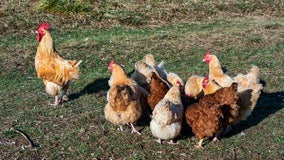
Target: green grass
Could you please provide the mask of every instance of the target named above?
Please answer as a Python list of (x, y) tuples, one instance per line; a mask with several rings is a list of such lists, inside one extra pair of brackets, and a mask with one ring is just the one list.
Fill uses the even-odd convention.
[[(134, 1), (84, 1), (84, 5), (96, 8), (94, 12), (82, 9), (78, 12), (71, 9), (67, 9), (51, 11), (37, 8), (40, 2), (28, 1), (9, 1), (1, 2), (0, 11), (0, 107), (0, 159), (124, 159), (194, 159), (280, 159), (284, 156), (283, 149), (283, 119), (284, 112), (283, 108), (284, 84), (283, 80), (284, 52), (284, 24), (283, 13), (284, 5), (282, 1), (252, 1), (181, 1), (177, 2), (169, 1), (147, 1), (142, 4)], [(221, 138), (219, 143), (208, 143), (203, 150), (194, 149), (197, 140), (191, 133), (185, 132), (177, 139), (180, 144), (171, 146), (166, 144), (160, 145), (155, 142), (148, 125), (140, 125), (136, 127), (142, 131), (141, 136), (131, 134), (129, 129), (122, 133), (117, 131), (117, 127), (104, 119), (103, 109), (106, 103), (106, 93), (109, 88), (107, 82), (110, 76), (106, 66), (112, 59), (123, 65), (129, 74), (133, 71), (135, 62), (141, 59), (145, 54), (152, 53), (157, 61), (164, 61), (167, 70), (178, 74), (185, 80), (193, 74), (202, 75), (208, 75), (208, 66), (201, 61), (206, 50), (216, 54), (231, 76), (247, 72), (252, 65), (259, 65), (262, 81), (266, 85), (254, 111), (248, 119), (235, 127), (232, 133)], [(54, 100), (45, 93), (43, 82), (37, 78), (34, 66), (34, 60), (37, 44), (34, 31), (40, 21), (46, 21), (51, 24), (51, 32), (57, 48), (61, 55), (69, 59), (84, 60), (80, 66), (80, 79), (72, 83), (68, 93), (70, 101), (58, 107), (48, 106)], [(39, 146), (31, 149), (23, 136), (11, 130), (12, 127), (24, 131)], [(143, 124), (143, 118), (139, 124)], [(32, 9), (31, 13), (27, 8)]]

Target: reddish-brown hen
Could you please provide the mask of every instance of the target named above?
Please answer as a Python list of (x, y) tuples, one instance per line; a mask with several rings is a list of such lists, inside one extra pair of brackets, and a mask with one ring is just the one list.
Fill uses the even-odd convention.
[(237, 87), (238, 87), (237, 83), (233, 83), (230, 87), (225, 87), (218, 90), (212, 94), (205, 95), (198, 102), (191, 105), (186, 108), (185, 114), (186, 122), (192, 127), (192, 131), (195, 135), (200, 141), (196, 147), (202, 148), (203, 138), (210, 137), (214, 136), (214, 141), (218, 140), (218, 137), (222, 131), (223, 128), (232, 123), (238, 114), (239, 106), (236, 104), (238, 99), (237, 91)]
[(162, 79), (158, 76), (156, 72), (153, 72), (150, 83), (150, 88), (149, 95), (147, 99), (150, 109), (153, 110), (159, 101), (162, 100), (170, 88), (168, 84)]

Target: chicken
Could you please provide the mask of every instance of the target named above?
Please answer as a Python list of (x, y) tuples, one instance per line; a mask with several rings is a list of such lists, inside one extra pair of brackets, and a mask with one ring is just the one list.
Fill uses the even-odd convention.
[(256, 84), (251, 90), (250, 88), (239, 92), (238, 94), (239, 96), (238, 104), (240, 107), (238, 116), (235, 121), (234, 124), (238, 123), (240, 121), (246, 120), (248, 116), (250, 116), (255, 107), (257, 103), (257, 101), (261, 93), (261, 91), (263, 88), (262, 84)]
[(245, 120), (251, 113), (255, 107), (257, 103), (257, 101), (261, 93), (262, 88), (263, 90), (263, 86), (260, 82), (259, 69), (257, 66), (252, 66), (252, 67), (249, 72), (245, 75), (241, 74), (239, 74), (235, 77), (234, 78), (241, 87), (242, 85), (242, 88), (239, 88), (239, 95), (240, 97), (238, 103), (240, 107), (239, 115), (238, 116), (236, 120), (236, 122), (238, 122), (242, 120)]
[(163, 66), (163, 62), (157, 65), (157, 64), (152, 54), (148, 54), (144, 56), (142, 60), (140, 60), (135, 63), (135, 70), (131, 77), (134, 80), (142, 87), (148, 91), (150, 90), (149, 84), (151, 79), (152, 73), (155, 72), (165, 81), (167, 81), (167, 73), (164, 68)]
[(260, 83), (259, 69), (258, 67), (254, 65), (246, 75), (242, 74), (238, 74), (237, 76), (233, 78), (238, 84), (244, 87), (251, 88), (252, 88), (256, 85)]
[(152, 54), (146, 54), (143, 58), (143, 60), (141, 60), (150, 66), (153, 67), (157, 65), (157, 64)]
[(167, 79), (167, 74), (168, 74), (164, 67), (164, 62), (159, 62), (161, 63), (157, 64), (152, 54), (147, 54), (143, 57), (143, 61), (148, 65), (156, 70), (161, 78), (165, 80)]
[(233, 78), (224, 73), (221, 67), (220, 63), (218, 59), (215, 55), (212, 55), (208, 52), (207, 52), (204, 57), (203, 60), (204, 61), (209, 65), (209, 79), (214, 80), (221, 86), (224, 87), (228, 87), (234, 82)]
[(209, 80), (209, 79), (208, 77), (204, 77), (202, 82), (202, 86), (204, 95), (211, 94), (218, 90), (218, 89), (222, 88), (220, 85), (215, 82), (215, 80)]
[(203, 96), (202, 83), (203, 80), (205, 78), (200, 76), (195, 75), (190, 76), (186, 82), (184, 89), (185, 93), (187, 97), (192, 97), (196, 99), (198, 99), (202, 97)]
[(162, 79), (159, 76), (156, 72), (153, 72), (151, 77), (150, 86), (149, 86), (150, 88), (149, 95), (147, 99), (149, 106), (151, 110), (152, 111), (153, 111), (157, 103), (164, 98), (164, 97), (170, 88), (170, 85)]
[(177, 137), (180, 134), (182, 126), (182, 122), (184, 110), (180, 95), (180, 82), (177, 82), (176, 84), (172, 86), (164, 97), (155, 107), (153, 111), (153, 114), (152, 119), (150, 123), (150, 129), (153, 135), (153, 136), (158, 138), (157, 142), (161, 143), (161, 140), (170, 140), (169, 144), (174, 144), (174, 143), (173, 139)]
[(137, 83), (133, 80), (127, 77), (127, 75), (123, 68), (119, 65), (111, 61), (109, 65), (109, 69), (112, 74), (110, 78), (109, 83), (110, 88), (107, 93), (107, 103), (104, 109), (105, 118), (109, 121), (114, 124), (119, 125), (121, 131), (123, 131), (122, 125), (126, 124), (130, 124), (132, 128), (132, 133), (136, 133), (140, 134), (135, 128), (133, 124), (138, 121), (142, 114), (142, 110), (140, 102), (140, 97), (141, 93), (139, 89), (140, 89)]
[(215, 80), (221, 87), (227, 86), (234, 82), (238, 82), (238, 90), (240, 97), (238, 103), (240, 106), (240, 112), (236, 121), (244, 120), (249, 116), (256, 105), (258, 99), (263, 88), (262, 84), (260, 82), (259, 69), (257, 66), (253, 66), (250, 70), (248, 74), (244, 75), (245, 74), (238, 74), (236, 77), (232, 78), (224, 73), (221, 68), (218, 58), (214, 55), (210, 55), (209, 51), (205, 55), (203, 60), (208, 64), (209, 64), (209, 79)]
[(203, 139), (207, 137), (211, 137), (214, 135), (213, 141), (218, 141), (218, 137), (222, 132), (223, 128), (230, 124), (234, 121), (238, 114), (239, 107), (237, 104), (238, 97), (237, 92), (237, 87), (238, 87), (237, 83), (233, 83), (231, 86), (222, 88), (211, 94), (206, 95), (200, 98), (199, 102), (193, 104), (187, 107), (185, 112), (185, 116), (186, 122), (192, 127), (192, 131), (195, 135), (200, 140), (196, 148), (202, 148)]
[(178, 75), (174, 73), (170, 72), (166, 75), (167, 82), (168, 82), (172, 85), (174, 85), (178, 80), (180, 83), (182, 88), (183, 86), (184, 88), (184, 82), (182, 78)]
[(134, 80), (142, 87), (148, 91), (150, 90), (150, 88), (149, 84), (151, 80), (152, 73), (155, 72), (156, 72), (154, 68), (148, 65), (148, 64), (141, 60), (140, 60), (135, 63), (135, 70), (131, 77)]
[[(52, 37), (48, 31), (50, 27), (47, 23), (43, 22), (37, 27), (36, 32), (37, 32), (36, 39), (38, 40), (39, 44), (37, 48), (37, 52), (35, 56), (35, 67), (38, 77), (42, 79), (45, 85), (46, 92), (50, 95), (55, 97), (55, 102), (51, 105), (58, 105), (63, 102), (68, 100), (67, 95), (66, 97), (67, 90), (70, 85), (72, 80), (78, 79), (79, 75), (79, 65), (82, 61), (76, 62), (78, 61), (72, 60), (72, 61), (64, 59), (57, 54), (55, 49)], [(63, 90), (63, 96), (59, 101), (59, 97), (62, 93)]]
[(232, 78), (223, 72), (221, 68), (220, 63), (218, 59), (215, 55), (211, 55), (208, 51), (204, 57), (203, 61), (205, 61), (208, 65), (209, 63), (209, 79), (211, 80), (215, 80), (220, 86), (224, 87), (229, 85), (234, 82), (238, 82), (238, 92), (239, 98), (238, 103), (239, 107), (240, 107), (238, 116), (235, 120), (234, 124), (235, 124), (240, 121), (244, 120), (248, 119), (247, 118), (251, 113), (255, 107), (257, 103), (257, 101), (260, 95), (263, 88), (263, 86), (260, 82), (259, 69), (257, 66), (253, 66), (250, 70), (246, 75), (242, 74), (238, 74), (236, 77)]

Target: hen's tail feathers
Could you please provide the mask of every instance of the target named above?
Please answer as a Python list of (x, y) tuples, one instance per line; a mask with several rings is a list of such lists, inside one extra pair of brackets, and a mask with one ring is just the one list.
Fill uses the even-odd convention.
[(262, 88), (263, 90), (263, 85), (261, 84), (256, 84), (254, 88), (253, 89), (251, 100), (251, 103), (250, 110), (253, 110), (255, 107), (257, 103), (257, 101), (261, 93)]

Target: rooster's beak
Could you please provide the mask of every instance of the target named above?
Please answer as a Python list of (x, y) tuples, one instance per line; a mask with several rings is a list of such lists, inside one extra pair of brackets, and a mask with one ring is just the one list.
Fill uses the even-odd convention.
[(202, 62), (205, 62), (205, 59), (203, 59)]

